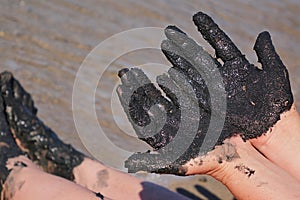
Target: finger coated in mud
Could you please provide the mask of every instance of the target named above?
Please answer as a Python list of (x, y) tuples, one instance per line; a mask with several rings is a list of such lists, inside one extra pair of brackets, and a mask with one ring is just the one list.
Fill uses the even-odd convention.
[(151, 83), (151, 82), (149, 79), (141, 69), (135, 68), (130, 68), (132, 69), (123, 68), (125, 69), (121, 69), (118, 73), (118, 77), (119, 76), (123, 85), (130, 87), (134, 90), (143, 85)]
[(174, 68), (185, 73), (188, 77), (189, 79), (197, 82), (201, 88), (205, 88), (205, 82), (200, 73), (196, 70), (194, 66), (184, 58), (181, 56), (179, 54), (176, 49), (177, 48), (173, 48), (174, 44), (172, 44), (173, 42), (169, 40), (164, 40), (161, 45), (162, 52), (163, 52), (166, 58), (170, 61)]
[[(119, 96), (123, 98), (124, 99), (124, 103), (128, 102), (129, 104), (129, 99), (136, 97), (133, 95), (141, 96), (145, 96), (144, 100), (146, 99), (149, 101), (144, 103), (152, 104), (150, 103), (162, 97), (161, 92), (152, 84), (150, 80), (142, 70), (137, 68), (130, 68), (132, 69), (127, 69), (124, 71), (123, 69), (119, 71), (119, 75), (120, 73), (122, 74), (121, 79), (122, 85), (120, 85), (120, 89), (117, 90)], [(147, 105), (142, 104), (145, 106)]]
[(142, 171), (146, 172), (164, 174), (168, 174), (185, 175), (187, 170), (183, 167), (177, 164), (167, 160), (163, 159), (162, 159), (160, 155), (151, 153), (150, 152), (147, 152), (143, 153), (136, 153), (129, 157), (125, 162), (125, 166), (128, 170), (129, 173), (134, 173)]
[[(172, 143), (176, 144), (176, 148), (173, 148), (172, 145), (168, 145), (168, 147), (163, 150), (171, 152), (177, 156), (176, 152), (180, 152), (178, 156), (178, 162), (186, 161), (192, 157), (199, 154), (199, 149), (203, 141), (203, 136), (206, 134), (209, 123), (210, 117), (210, 112), (205, 111), (201, 106), (199, 107), (198, 100), (194, 93), (194, 88), (186, 80), (183, 74), (177, 73), (175, 69), (171, 68), (168, 72), (169, 76), (165, 74), (157, 77), (157, 81), (159, 85), (164, 87), (171, 91), (175, 94), (177, 99), (178, 99), (180, 111), (180, 120), (178, 125), (178, 133), (177, 131), (176, 136), (172, 141)], [(188, 152), (183, 158), (182, 155), (186, 152)]]
[(119, 75), (122, 74), (121, 79), (122, 83), (117, 90), (120, 99), (124, 107), (132, 118), (133, 122), (140, 126), (145, 126), (150, 123), (150, 119), (147, 112), (157, 99), (157, 98), (161, 97), (161, 94), (150, 81), (146, 75), (139, 69), (134, 68), (129, 70), (127, 69), (125, 70), (123, 69), (119, 71)]
[(168, 27), (165, 29), (165, 33), (166, 37), (172, 42), (163, 44), (162, 49), (172, 52), (184, 58), (189, 62), (198, 70), (202, 73), (203, 71), (202, 76), (204, 76), (204, 79), (207, 80), (214, 76), (215, 73), (219, 73), (219, 72), (215, 63), (215, 60), (199, 45), (191, 38), (179, 31), (178, 32), (178, 28), (174, 29), (174, 27)]
[[(203, 88), (199, 87), (199, 84), (198, 84), (190, 79), (183, 73), (174, 68), (170, 68), (168, 71), (169, 76), (178, 87), (177, 90), (180, 90), (179, 94), (181, 94), (186, 97), (185, 101), (188, 103), (190, 101), (197, 105), (196, 108), (202, 107), (200, 108), (203, 109), (209, 112), (210, 108), (210, 98), (208, 90), (205, 84)], [(186, 102), (181, 102), (184, 104), (180, 104), (180, 107), (186, 107)], [(198, 102), (199, 103), (201, 104), (199, 106)]]
[(210, 105), (210, 101), (208, 89), (206, 86), (205, 82), (200, 73), (187, 61), (183, 58), (175, 54), (175, 53), (164, 50), (162, 50), (165, 55), (172, 64), (174, 69), (178, 70), (179, 72), (184, 74), (189, 81), (189, 83), (193, 86), (195, 94), (198, 100), (199, 100), (200, 106), (206, 110), (209, 110)]
[(198, 30), (202, 35), (205, 40), (208, 41), (211, 46), (215, 49), (217, 58), (220, 58), (225, 62), (233, 59), (242, 56), (242, 53), (240, 51), (231, 40), (218, 26), (208, 15), (202, 12), (197, 12), (193, 17), (194, 24), (197, 26)]
[[(189, 60), (194, 60), (192, 64), (178, 54), (179, 51), (177, 46), (173, 44), (173, 41), (167, 40), (162, 42), (162, 50), (167, 58), (173, 65), (178, 71), (182, 72), (186, 75), (190, 82), (193, 87), (201, 107), (209, 112), (211, 103), (211, 100), (213, 100), (214, 105), (214, 109), (219, 111), (223, 113), (225, 112), (220, 103), (224, 101), (225, 97), (225, 90), (223, 80), (218, 68), (213, 58), (206, 53), (198, 54), (193, 58)], [(194, 46), (199, 46), (194, 42), (192, 42), (191, 47)], [(205, 67), (198, 67), (205, 64)], [(212, 99), (211, 98), (210, 94), (214, 95)], [(210, 69), (205, 71), (205, 68)], [(208, 83), (208, 88), (206, 83)], [(204, 76), (204, 78), (201, 77)]]
[[(176, 105), (175, 110), (179, 110), (181, 115), (184, 109), (190, 111), (190, 113), (197, 111), (199, 112), (199, 109), (198, 100), (196, 96), (193, 91), (193, 87), (191, 86), (185, 76), (173, 68), (172, 68), (168, 71), (168, 75), (166, 74), (161, 75), (157, 77), (157, 82), (162, 89), (167, 93), (172, 94), (176, 100), (177, 104)], [(181, 119), (178, 119), (176, 127), (178, 128), (179, 123)], [(181, 116), (184, 118), (190, 118), (187, 116)], [(173, 114), (174, 110), (170, 110), (173, 111), (169, 113)], [(202, 111), (204, 110), (200, 108), (201, 112)], [(189, 119), (192, 120), (193, 116)]]
[[(176, 135), (176, 123), (175, 123), (177, 116), (176, 112), (179, 112), (174, 107), (173, 103), (164, 98), (159, 90), (151, 83), (142, 85), (134, 90), (132, 89), (136, 88), (129, 85), (120, 85), (117, 90), (121, 103), (126, 114), (137, 134), (139, 138), (146, 142), (155, 149), (158, 149), (167, 144), (172, 138), (175, 133)], [(131, 69), (125, 74), (131, 73)], [(162, 121), (167, 123), (162, 125)], [(146, 76), (142, 71), (142, 73)]]
[(260, 33), (257, 38), (254, 46), (254, 50), (255, 50), (258, 57), (258, 62), (260, 62), (262, 64), (263, 68), (263, 70), (270, 71), (270, 70), (275, 71), (279, 71), (286, 70), (286, 69), (275, 49), (272, 43), (271, 37), (269, 33), (267, 31), (263, 31), (265, 32)]
[(213, 58), (200, 46), (192, 39), (185, 35), (175, 30), (167, 30), (165, 31), (169, 36), (170, 41), (165, 41), (162, 43), (162, 47), (165, 51), (174, 52), (174, 54), (182, 57), (188, 61), (198, 72), (205, 81), (208, 89), (211, 96), (212, 105), (218, 110), (224, 110), (222, 104), (224, 100), (225, 96), (225, 89), (222, 77), (219, 71), (217, 61)]
[[(145, 128), (146, 127), (141, 126), (138, 125), (143, 123), (138, 123), (139, 120), (143, 122), (144, 124), (148, 124), (150, 123), (152, 119), (148, 114), (148, 112), (142, 109), (140, 111), (140, 116), (143, 118), (137, 119), (136, 120), (137, 116), (133, 117), (131, 117), (132, 111), (131, 113), (129, 112), (130, 110), (129, 104), (131, 100), (132, 91), (127, 87), (123, 85), (119, 85), (117, 89), (117, 93), (123, 109), (126, 115), (127, 115), (127, 119), (129, 120), (137, 135), (141, 140), (149, 139), (149, 134)], [(153, 116), (154, 119), (156, 115), (157, 116), (158, 113), (155, 112), (153, 113), (157, 114)], [(156, 134), (156, 132), (155, 132), (151, 134)], [(149, 143), (151, 147), (151, 142), (149, 142)], [(154, 110), (157, 111), (157, 109)], [(139, 110), (135, 111), (138, 112), (138, 111)], [(147, 125), (145, 125), (146, 126), (147, 128)]]
[(131, 116), (134, 123), (140, 126), (145, 126), (149, 124), (150, 120), (148, 114), (149, 109), (156, 104), (161, 104), (164, 106), (169, 104), (166, 99), (162, 96), (160, 91), (153, 85), (141, 69), (132, 68), (122, 75), (121, 79), (123, 84), (119, 86), (117, 90), (119, 97), (126, 112)]

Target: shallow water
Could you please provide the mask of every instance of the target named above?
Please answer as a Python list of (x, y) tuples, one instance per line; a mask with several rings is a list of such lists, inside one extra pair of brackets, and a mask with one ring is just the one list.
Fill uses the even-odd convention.
[[(192, 0), (187, 1), (173, 0), (156, 0), (148, 1), (128, 0), (124, 1), (92, 0), (83, 1), (77, 0), (56, 0), (50, 1), (28, 0), (0, 0), (0, 55), (1, 71), (6, 70), (12, 71), (19, 80), (32, 95), (39, 110), (39, 115), (47, 125), (56, 131), (64, 141), (71, 143), (81, 150), (86, 151), (78, 136), (73, 118), (72, 107), (72, 92), (76, 75), (84, 59), (96, 45), (115, 34), (134, 28), (153, 27), (163, 28), (169, 24), (176, 24), (193, 37), (210, 52), (213, 52), (208, 45), (198, 34), (191, 20), (192, 15), (199, 10), (206, 12), (221, 26), (252, 62), (256, 63), (257, 58), (252, 50), (255, 39), (259, 32), (266, 30), (270, 31), (275, 45), (283, 61), (288, 67), (296, 102), (299, 108), (300, 89), (299, 91), (300, 59), (299, 55), (300, 49), (300, 2), (296, 0), (277, 1), (271, 0), (234, 0), (216, 1), (204, 0), (200, 1)], [(97, 58), (95, 65), (84, 74), (85, 82), (84, 88), (81, 88), (80, 99), (81, 110), (84, 121), (80, 122), (83, 127), (92, 120), (89, 112), (84, 109), (86, 105), (93, 102), (89, 93), (91, 87), (95, 87), (96, 110), (97, 120), (104, 131), (113, 142), (122, 148), (135, 149), (144, 149), (142, 144), (136, 144), (135, 139), (125, 134), (118, 126), (130, 135), (132, 131), (121, 109), (117, 105), (116, 96), (114, 89), (118, 81), (116, 73), (122, 66), (130, 67), (154, 62), (167, 65), (166, 61), (157, 49), (151, 49), (135, 51), (122, 55), (115, 60), (111, 60), (117, 48), (123, 48), (127, 41), (133, 45), (142, 46), (146, 44), (158, 45), (162, 36), (145, 34), (134, 38), (127, 38), (126, 42), (117, 46), (109, 47)], [(104, 63), (112, 62), (101, 77), (98, 85), (93, 85), (90, 81), (92, 77), (98, 76), (97, 72), (105, 69)], [(167, 69), (146, 64), (145, 68), (154, 78), (155, 74), (163, 72)], [(96, 141), (95, 148), (99, 147), (100, 141), (95, 140), (96, 130), (90, 128), (91, 135), (85, 134), (88, 139)], [(114, 156), (109, 155), (109, 159), (114, 160)]]

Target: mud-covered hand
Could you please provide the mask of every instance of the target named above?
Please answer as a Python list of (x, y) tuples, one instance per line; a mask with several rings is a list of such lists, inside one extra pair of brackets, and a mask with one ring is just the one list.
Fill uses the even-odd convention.
[[(148, 78), (143, 71), (137, 68), (128, 69), (124, 69), (119, 72), (122, 84), (117, 89), (120, 101), (127, 116), (140, 139), (146, 142), (153, 148), (155, 153), (151, 152), (139, 153), (133, 154), (126, 162), (125, 167), (127, 167), (129, 172), (146, 171), (151, 172), (164, 173), (185, 174), (180, 168), (189, 159), (198, 155), (201, 144), (205, 135), (210, 118), (210, 114), (206, 112), (199, 106), (196, 98), (193, 99), (187, 91), (193, 92), (192, 87), (188, 88), (189, 84), (186, 78), (172, 67), (166, 74), (157, 77), (157, 82), (160, 87), (165, 93), (167, 97), (162, 94)], [(204, 82), (203, 83), (203, 88), (207, 94), (202, 97), (209, 98)], [(199, 129), (203, 134), (197, 131), (199, 125)], [(204, 102), (209, 102), (205, 98)]]
[(290, 109), (293, 103), (293, 96), (291, 90), (289, 79), (288, 72), (277, 53), (272, 43), (270, 34), (266, 31), (259, 34), (254, 45), (254, 49), (257, 55), (258, 59), (262, 66), (261, 68), (257, 67), (250, 63), (224, 32), (218, 27), (210, 17), (200, 11), (192, 17), (195, 24), (205, 40), (215, 49), (216, 57), (221, 59), (224, 64), (219, 66), (219, 68), (225, 87), (227, 94), (227, 116), (226, 124), (233, 125), (232, 129), (227, 130), (229, 136), (237, 132), (246, 140), (252, 138), (256, 138), (269, 130), (280, 118), (280, 114)]
[[(280, 114), (290, 109), (293, 101), (287, 70), (273, 47), (269, 33), (265, 32), (259, 34), (254, 47), (262, 67), (261, 69), (249, 63), (245, 57), (237, 48), (229, 38), (213, 21), (210, 17), (200, 11), (193, 18), (194, 22), (203, 36), (215, 49), (217, 58), (222, 58), (223, 65), (212, 57), (182, 31), (173, 26), (167, 27), (165, 31), (167, 38), (162, 44), (162, 50), (173, 66), (166, 75), (159, 76), (156, 81), (166, 94), (168, 98), (164, 98), (160, 91), (156, 89), (142, 71), (137, 69), (123, 70), (119, 73), (122, 83), (118, 90), (119, 97), (126, 112), (140, 139), (144, 140), (154, 148), (156, 152), (137, 153), (131, 156), (126, 162), (126, 166), (130, 172), (143, 171), (180, 174), (184, 175), (186, 170), (182, 166), (191, 159), (206, 153), (215, 145), (221, 144), (224, 139), (239, 133), (244, 140), (257, 137), (266, 132), (280, 119)], [(219, 121), (214, 126), (208, 127), (213, 121)]]

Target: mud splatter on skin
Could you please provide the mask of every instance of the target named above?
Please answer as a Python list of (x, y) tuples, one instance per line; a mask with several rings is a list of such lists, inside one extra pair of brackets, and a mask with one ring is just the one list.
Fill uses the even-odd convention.
[(99, 170), (101, 171), (97, 172), (97, 180), (98, 178), (97, 184), (97, 188), (104, 188), (108, 186), (109, 172), (105, 169), (103, 170)]
[(245, 174), (249, 179), (253, 174), (254, 176), (255, 170), (251, 169), (248, 167), (247, 168), (244, 164), (240, 164), (236, 166), (235, 165), (235, 169), (236, 169), (241, 172)]
[(99, 197), (97, 198), (104, 200), (104, 196), (99, 192), (94, 194), (97, 196), (95, 197)]
[(218, 162), (219, 164), (223, 163), (223, 161), (229, 162), (237, 158), (240, 158), (236, 150), (236, 147), (232, 144), (228, 142), (225, 142), (225, 143), (219, 146), (216, 146), (214, 150), (213, 150), (215, 155), (217, 156)]
[(14, 163), (14, 166), (17, 167), (17, 166), (22, 167), (27, 167), (27, 164), (23, 163), (25, 162), (18, 161)]
[(83, 161), (84, 155), (77, 151), (70, 145), (64, 144), (51, 129), (44, 125), (42, 121), (40, 121), (36, 115), (38, 110), (34, 107), (34, 103), (30, 95), (23, 88), (17, 80), (8, 72), (4, 72), (0, 74), (1, 91), (4, 101), (4, 106), (6, 111), (7, 119), (11, 130), (14, 135), (20, 142), (22, 147), (28, 154), (31, 160), (32, 160), (44, 168), (44, 170), (50, 173), (72, 180), (74, 179), (73, 168), (79, 165)]
[(16, 192), (20, 191), (25, 183), (25, 180), (18, 180), (18, 182), (15, 178), (21, 171), (24, 167), (22, 166), (16, 166), (9, 170), (10, 172), (6, 180), (3, 185), (3, 190), (1, 194), (1, 199), (6, 200), (14, 199), (12, 198), (15, 196)]
[[(293, 103), (293, 99), (287, 70), (275, 50), (268, 32), (260, 33), (254, 46), (259, 61), (262, 65), (262, 69), (251, 64), (229, 38), (208, 15), (200, 12), (193, 16), (193, 21), (205, 40), (215, 49), (217, 58), (222, 58), (223, 65), (209, 55), (199, 47), (195, 46), (196, 43), (177, 27), (169, 26), (164, 30), (168, 39), (162, 43), (162, 51), (173, 66), (167, 73), (171, 78), (170, 83), (174, 82), (178, 83), (175, 77), (171, 75), (170, 70), (175, 69), (185, 75), (196, 94), (200, 112), (200, 120), (198, 132), (190, 146), (176, 161), (171, 161), (167, 164), (159, 159), (167, 159), (162, 157), (163, 149), (176, 135), (180, 122), (181, 109), (177, 99), (170, 89), (163, 86), (160, 82), (167, 83), (160, 75), (157, 79), (158, 84), (170, 100), (165, 99), (140, 69), (125, 69), (118, 72), (122, 82), (117, 91), (123, 107), (139, 138), (145, 141), (155, 149), (156, 154), (149, 152), (134, 154), (124, 163), (129, 172), (145, 171), (163, 173), (170, 173), (184, 175), (185, 171), (181, 166), (197, 156), (206, 154), (211, 148), (199, 153), (199, 151), (207, 132), (211, 115), (211, 100), (203, 76), (210, 76), (205, 73), (201, 75), (193, 64), (180, 55), (185, 54), (188, 45), (192, 49), (200, 49), (193, 63), (197, 63), (196, 59), (201, 60), (205, 63), (199, 71), (204, 72), (209, 69), (212, 74), (217, 73), (214, 69), (218, 70), (223, 79), (224, 88), (216, 84), (216, 91), (225, 89), (226, 93), (227, 105), (225, 123), (222, 130), (215, 129), (216, 133), (221, 132), (219, 139), (215, 145), (221, 145), (225, 139), (239, 133), (244, 140), (258, 137), (267, 132), (280, 118), (280, 114), (290, 109)], [(154, 128), (145, 132), (144, 128), (151, 122), (166, 120), (166, 124), (160, 129)], [(157, 112), (167, 112), (166, 118), (159, 118), (160, 114), (149, 116), (149, 108), (157, 105)], [(217, 160), (221, 163), (225, 160), (231, 159), (221, 157)], [(149, 137), (149, 132), (156, 133)], [(250, 176), (255, 172), (249, 170)], [(217, 64), (217, 69), (211, 66)], [(221, 108), (220, 113), (225, 112)], [(187, 132), (195, 130), (187, 130)]]

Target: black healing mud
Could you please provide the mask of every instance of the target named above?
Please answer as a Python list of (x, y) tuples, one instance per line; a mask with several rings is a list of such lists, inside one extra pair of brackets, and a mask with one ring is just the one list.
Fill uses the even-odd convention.
[[(140, 69), (133, 68), (129, 70), (125, 69), (120, 72), (122, 84), (118, 87), (118, 92), (121, 103), (139, 138), (146, 142), (155, 149), (157, 150), (158, 154), (151, 154), (150, 152), (133, 154), (126, 162), (125, 165), (129, 172), (146, 171), (161, 173), (171, 173), (180, 175), (184, 175), (186, 171), (182, 166), (186, 161), (198, 155), (203, 139), (204, 134), (197, 134), (193, 140), (187, 151), (184, 151), (179, 154), (179, 158), (175, 159), (172, 165), (164, 160), (170, 152), (163, 148), (173, 139), (179, 128), (180, 122), (180, 114), (179, 103), (175, 96), (166, 85), (170, 86), (175, 84), (173, 80), (160, 76), (158, 79), (158, 83), (160, 87), (165, 93), (168, 98), (167, 100), (161, 93), (150, 81)], [(199, 123), (199, 131), (204, 132), (208, 129), (206, 125), (208, 123), (210, 118), (208, 113), (204, 112), (199, 112), (202, 113), (200, 122)], [(161, 127), (159, 125), (161, 121), (167, 122)], [(165, 116), (160, 113), (166, 113), (166, 116)], [(187, 131), (190, 127), (185, 127)], [(151, 132), (152, 136), (148, 136)], [(151, 127), (149, 125), (151, 121)]]
[(237, 158), (241, 158), (240, 157), (236, 150), (236, 147), (232, 144), (228, 142), (225, 142), (224, 144), (216, 146), (214, 149), (214, 153), (217, 157), (220, 164), (224, 162), (229, 162)]
[(84, 156), (70, 145), (63, 143), (51, 129), (44, 125), (42, 121), (40, 121), (36, 115), (38, 110), (34, 107), (34, 103), (30, 95), (23, 88), (17, 80), (8, 72), (4, 72), (0, 74), (1, 91), (4, 101), (4, 105), (6, 113), (6, 119), (15, 138), (19, 140), (23, 149), (27, 152), (31, 160), (44, 168), (47, 172), (72, 180), (74, 179), (73, 168), (79, 165), (83, 160)]
[(95, 197), (99, 197), (98, 198), (103, 200), (104, 198), (104, 196), (99, 192), (94, 194), (97, 196)]
[(4, 109), (6, 109), (5, 108), (2, 96), (0, 94), (0, 195), (2, 190), (3, 185), (2, 185), (5, 181), (10, 172), (11, 171), (6, 168), (6, 163), (8, 159), (16, 157), (24, 154), (18, 147), (16, 144), (14, 139), (9, 129), (8, 123), (6, 117)]
[[(258, 57), (258, 61), (263, 65), (261, 69), (250, 63), (230, 39), (207, 14), (200, 12), (193, 16), (193, 21), (204, 38), (215, 50), (217, 58), (222, 60), (223, 64), (219, 63), (216, 58), (211, 57), (180, 29), (174, 26), (167, 26), (165, 33), (168, 39), (162, 42), (162, 50), (166, 57), (173, 65), (166, 75), (158, 76), (157, 83), (168, 98), (164, 97), (140, 69), (124, 69), (118, 72), (122, 83), (118, 89), (119, 98), (126, 114), (140, 139), (146, 142), (155, 149), (155, 152), (135, 153), (124, 163), (129, 172), (144, 171), (163, 173), (171, 173), (183, 175), (187, 169), (180, 167), (190, 160), (213, 149), (206, 149), (200, 153), (200, 148), (206, 135), (211, 118), (212, 104), (208, 89), (205, 83), (203, 76), (208, 80), (215, 77), (216, 69), (220, 73), (226, 93), (227, 107), (225, 111), (226, 116), (224, 125), (221, 130), (215, 128), (215, 133), (222, 132), (215, 145), (221, 145), (225, 139), (239, 133), (244, 140), (256, 138), (267, 132), (280, 118), (280, 114), (290, 109), (293, 103), (293, 99), (287, 70), (275, 50), (269, 32), (262, 32), (257, 38), (254, 49)], [(175, 160), (168, 160), (165, 148), (177, 134), (181, 120), (181, 112), (183, 108), (174, 92), (174, 88), (179, 90), (187, 83), (178, 81), (178, 76), (172, 74), (172, 70), (182, 73), (193, 88), (200, 113), (198, 130), (190, 146)], [(222, 92), (222, 87), (218, 83), (213, 92)], [(230, 161), (230, 157), (219, 157), (219, 164), (225, 160)], [(243, 169), (250, 176), (255, 172), (247, 168)], [(203, 65), (196, 66), (191, 63), (199, 63), (199, 60), (205, 60)], [(198, 49), (196, 57), (188, 56)], [(193, 102), (193, 97), (191, 96), (186, 102)], [(216, 107), (219, 113), (225, 112), (220, 108)], [(166, 123), (162, 126), (157, 125), (162, 121)], [(186, 128), (186, 134), (193, 130)], [(210, 70), (210, 74), (205, 73), (206, 69)], [(150, 137), (148, 133), (155, 133)], [(161, 112), (167, 113), (165, 117)], [(218, 97), (216, 101), (222, 101)], [(155, 107), (155, 111), (149, 110)], [(176, 153), (176, 149), (171, 149)]]
[(236, 169), (241, 172), (245, 174), (249, 178), (253, 175), (254, 175), (255, 172), (256, 171), (248, 167), (243, 164), (238, 164), (240, 165), (235, 166), (235, 170)]
[[(133, 69), (124, 69), (119, 72), (119, 76), (121, 77), (122, 85), (119, 86), (118, 92), (119, 98), (128, 118), (133, 126), (139, 138), (140, 139), (146, 142), (155, 149), (159, 149), (167, 145), (173, 138), (178, 130), (180, 121), (180, 112), (178, 104), (170, 92), (166, 91), (167, 96), (174, 101), (168, 101), (154, 85), (150, 81), (143, 71), (134, 67)], [(161, 121), (166, 121), (162, 128), (159, 125)], [(150, 107), (151, 109), (151, 116), (147, 113), (150, 113)], [(166, 116), (162, 115), (166, 112)], [(151, 126), (148, 125), (152, 122)], [(147, 126), (149, 128), (143, 128)]]
[(255, 43), (254, 48), (258, 57), (258, 61), (262, 64), (262, 69), (260, 69), (249, 62), (229, 38), (214, 22), (210, 17), (200, 12), (194, 15), (193, 20), (199, 31), (205, 40), (215, 49), (217, 58), (221, 58), (224, 63), (219, 69), (222, 76), (227, 94), (227, 114), (224, 129), (221, 136), (221, 140), (239, 132), (245, 140), (258, 137), (269, 130), (280, 118), (280, 114), (290, 109), (293, 103), (293, 96), (291, 90), (288, 72), (275, 50), (269, 32), (263, 32), (259, 34)]
[(147, 153), (136, 153), (129, 157), (125, 162), (125, 166), (128, 170), (129, 173), (134, 173), (139, 171), (143, 171), (147, 172), (165, 174), (175, 174), (179, 176), (183, 176), (186, 174), (187, 170), (186, 168), (182, 166), (181, 162), (173, 163), (175, 162), (169, 162), (169, 163), (165, 161), (163, 155), (159, 154), (150, 154), (150, 152), (145, 152)]

